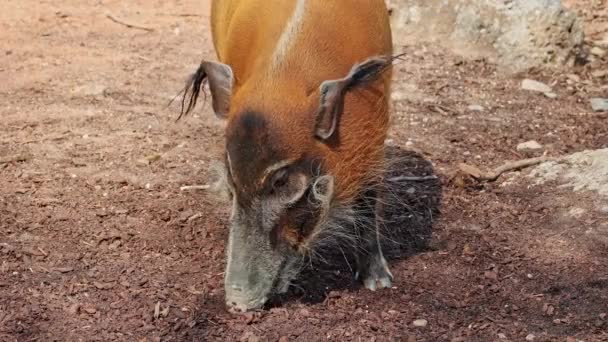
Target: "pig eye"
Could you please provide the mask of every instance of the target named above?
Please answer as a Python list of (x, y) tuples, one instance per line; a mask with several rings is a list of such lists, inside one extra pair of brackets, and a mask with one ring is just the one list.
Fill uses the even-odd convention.
[(279, 169), (275, 174), (273, 178), (271, 192), (273, 192), (279, 190), (285, 186), (287, 185), (289, 177), (288, 178), (289, 175), (286, 169)]

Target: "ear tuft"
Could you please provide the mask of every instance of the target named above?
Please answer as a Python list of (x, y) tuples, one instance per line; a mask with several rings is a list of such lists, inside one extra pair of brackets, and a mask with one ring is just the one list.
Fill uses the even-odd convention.
[(354, 66), (351, 70), (349, 74), (346, 79), (349, 81), (348, 88), (355, 88), (359, 86), (363, 86), (367, 84), (376, 80), (382, 73), (387, 67), (391, 65), (391, 59), (386, 57), (374, 57)]

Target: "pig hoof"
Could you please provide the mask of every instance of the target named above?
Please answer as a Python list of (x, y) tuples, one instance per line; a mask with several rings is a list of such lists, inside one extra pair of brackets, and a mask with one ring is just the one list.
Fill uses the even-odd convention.
[(380, 257), (380, 258), (368, 265), (368, 269), (364, 272), (358, 272), (358, 274), (363, 274), (363, 283), (366, 288), (372, 291), (374, 291), (379, 288), (388, 288), (392, 287), (393, 276), (389, 269), (387, 264), (384, 258)]

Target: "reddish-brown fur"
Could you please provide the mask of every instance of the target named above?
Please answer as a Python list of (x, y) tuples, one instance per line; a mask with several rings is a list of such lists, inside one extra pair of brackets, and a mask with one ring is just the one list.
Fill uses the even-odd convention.
[(305, 14), (299, 31), (293, 36), (285, 55), (277, 64), (273, 58), (277, 44), (293, 13), (297, 1), (277, 0), (215, 0), (212, 5), (211, 23), (213, 39), (219, 61), (231, 66), (235, 78), (228, 116), (227, 133), (237, 124), (244, 111), (252, 110), (263, 115), (272, 132), (276, 132), (275, 143), (280, 144), (283, 158), (296, 159), (305, 154), (323, 161), (325, 171), (335, 177), (335, 199), (341, 202), (351, 202), (360, 191), (365, 182), (376, 176), (377, 168), (383, 162), (383, 144), (388, 130), (391, 71), (390, 66), (379, 80), (363, 88), (347, 93), (343, 112), (335, 139), (320, 141), (313, 136), (316, 111), (319, 105), (319, 86), (324, 81), (344, 78), (354, 65), (374, 56), (391, 56), (392, 42), (387, 10), (383, 0), (307, 0)]

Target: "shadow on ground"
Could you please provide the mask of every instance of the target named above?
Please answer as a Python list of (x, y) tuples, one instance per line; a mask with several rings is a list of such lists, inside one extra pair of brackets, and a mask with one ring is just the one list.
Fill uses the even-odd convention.
[[(439, 216), (442, 190), (441, 182), (435, 174), (431, 163), (418, 153), (401, 149), (396, 146), (387, 147), (388, 169), (386, 181), (385, 203), (382, 232), (382, 244), (384, 254), (390, 264), (423, 251), (427, 248), (432, 236), (433, 224)], [(337, 248), (323, 253), (321, 258), (304, 269), (287, 294), (270, 305), (277, 306), (284, 302), (298, 299), (306, 303), (322, 303), (332, 291), (347, 290), (354, 290), (360, 285), (353, 277), (354, 258), (343, 249)]]

